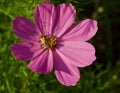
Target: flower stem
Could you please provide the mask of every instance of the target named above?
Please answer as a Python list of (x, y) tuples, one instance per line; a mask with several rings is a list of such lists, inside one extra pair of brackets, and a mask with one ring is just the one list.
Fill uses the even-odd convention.
[(32, 70), (30, 73), (29, 71), (28, 77), (24, 84), (23, 88), (21, 89), (21, 93), (27, 93), (25, 92), (27, 87), (30, 85), (30, 80), (32, 79), (30, 79), (32, 75)]

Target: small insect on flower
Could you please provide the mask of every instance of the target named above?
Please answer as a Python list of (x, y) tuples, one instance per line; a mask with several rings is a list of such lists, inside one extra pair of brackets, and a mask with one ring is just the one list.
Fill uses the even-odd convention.
[(93, 37), (96, 33), (98, 28), (97, 27), (97, 21), (90, 19), (86, 19), (81, 21), (76, 24), (73, 25), (74, 22), (76, 17), (76, 11), (74, 7), (71, 3), (65, 4), (66, 3), (61, 4), (56, 7), (52, 4), (49, 2), (42, 2), (42, 3), (38, 5), (35, 9), (34, 14), (35, 24), (34, 24), (27, 19), (23, 17), (16, 17), (13, 21), (13, 27), (14, 33), (21, 39), (25, 41), (12, 45), (12, 49), (13, 55), (17, 58), (21, 60), (31, 60), (28, 66), (29, 69), (40, 74), (47, 74), (54, 70), (55, 75), (59, 82), (64, 85), (69, 86), (75, 86), (79, 80), (80, 78), (80, 72), (78, 68), (79, 67), (85, 67), (90, 65), (94, 62), (96, 58), (95, 54), (95, 50), (93, 46), (89, 43), (87, 41)]

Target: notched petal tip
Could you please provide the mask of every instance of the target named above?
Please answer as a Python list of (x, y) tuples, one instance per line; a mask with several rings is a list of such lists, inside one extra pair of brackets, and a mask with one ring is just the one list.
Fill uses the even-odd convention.
[(86, 23), (89, 23), (94, 25), (97, 26), (97, 20), (91, 19), (87, 18), (89, 19), (82, 20), (85, 22), (86, 20)]
[(62, 85), (69, 86), (73, 86), (77, 85), (77, 81), (78, 82), (80, 78), (80, 74), (79, 70), (76, 66), (72, 65), (70, 64), (72, 63), (67, 62), (69, 61), (64, 58), (66, 57), (63, 57), (61, 53), (57, 50), (53, 52), (54, 56), (54, 63), (55, 75), (58, 80)]
[(76, 10), (74, 6), (70, 3), (67, 4), (63, 3), (59, 5), (56, 7), (56, 10), (57, 16), (55, 28), (53, 29), (54, 35), (58, 37), (58, 38), (62, 36), (66, 31), (73, 23), (76, 17)]
[(56, 12), (55, 7), (52, 3), (48, 2), (43, 2), (41, 3), (35, 8), (34, 13), (34, 18), (35, 24), (39, 31), (43, 34), (48, 34), (49, 32), (50, 36), (52, 34), (52, 30), (54, 27), (54, 25), (56, 17)]
[(23, 42), (21, 43), (17, 43), (12, 45), (11, 48), (13, 54), (17, 59), (24, 60), (30, 60), (32, 57), (34, 52), (32, 50), (34, 49), (31, 43)]
[[(76, 86), (80, 78), (80, 73), (79, 75), (76, 75), (77, 73), (78, 74), (77, 71), (76, 74), (74, 72), (74, 74), (71, 75), (67, 73), (60, 71), (55, 71), (55, 74), (58, 80), (62, 85), (67, 86)], [(75, 72), (74, 70), (72, 71)]]
[(73, 8), (74, 17), (76, 17), (76, 10), (74, 6), (75, 5), (73, 5), (70, 3), (66, 4), (70, 7), (71, 7), (72, 10)]
[(58, 6), (58, 7), (62, 9), (63, 8), (64, 9), (65, 8), (69, 10), (67, 11), (71, 11), (74, 16), (75, 19), (76, 15), (76, 10), (73, 4), (72, 6), (72, 3), (69, 3), (65, 4), (67, 3), (63, 3)]
[(15, 25), (19, 23), (19, 21), (26, 20), (26, 18), (21, 16), (17, 16), (15, 19), (14, 18), (12, 22), (13, 26), (17, 26)]
[(95, 31), (99, 30), (98, 29), (98, 25), (97, 20), (91, 19), (85, 19), (86, 23), (88, 22), (90, 26), (91, 24)]
[(47, 1), (41, 3), (39, 3), (35, 9), (36, 11), (36, 8), (40, 7), (44, 5), (53, 5), (53, 4)]
[[(45, 1), (46, 2), (39, 3), (35, 9), (34, 12), (36, 12), (37, 8), (50, 5), (51, 6), (55, 7), (54, 6), (52, 3)], [(46, 7), (44, 7), (44, 8), (45, 8)]]
[(19, 16), (15, 18), (12, 23), (13, 25), (13, 29), (15, 34), (21, 39), (25, 41), (34, 42), (34, 41), (38, 41), (39, 35), (40, 34), (36, 29), (34, 24), (26, 18)]
[(87, 41), (91, 39), (93, 37), (94, 37), (98, 29), (97, 22), (96, 20), (90, 19), (87, 19), (83, 20), (72, 26), (71, 26), (70, 30), (69, 28), (67, 33), (65, 33), (64, 37), (61, 37), (65, 40), (74, 40), (72, 39), (76, 40)]
[(62, 42), (60, 43), (64, 46), (60, 48), (59, 51), (59, 56), (61, 53), (61, 57), (68, 61), (68, 63), (72, 64), (78, 67), (85, 67), (90, 65), (94, 62), (96, 58), (95, 54), (95, 50), (94, 46), (89, 43), (85, 42), (77, 41), (64, 41), (62, 44)]
[(17, 46), (15, 44), (11, 46), (11, 50), (14, 57), (20, 60), (26, 60), (25, 57), (24, 58), (21, 54), (17, 53), (17, 48), (16, 50)]
[(18, 15), (15, 19), (14, 18), (12, 22), (13, 28), (14, 29), (16, 27), (17, 21), (21, 21), (19, 20), (25, 17), (19, 16)]

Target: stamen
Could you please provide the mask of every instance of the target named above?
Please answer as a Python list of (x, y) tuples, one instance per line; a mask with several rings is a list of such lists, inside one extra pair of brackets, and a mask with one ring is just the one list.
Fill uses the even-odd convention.
[(42, 42), (42, 47), (46, 49), (54, 49), (57, 43), (57, 42), (56, 38), (55, 38), (51, 36), (49, 36), (41, 35), (40, 40), (41, 44)]

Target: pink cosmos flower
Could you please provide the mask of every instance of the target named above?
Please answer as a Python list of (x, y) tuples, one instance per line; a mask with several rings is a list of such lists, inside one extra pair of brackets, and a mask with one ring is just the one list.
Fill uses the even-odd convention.
[(28, 68), (35, 72), (42, 74), (47, 74), (54, 70), (57, 78), (60, 83), (67, 86), (75, 86), (80, 77), (80, 73), (78, 67), (85, 67), (91, 65), (96, 58), (95, 55), (95, 50), (93, 46), (87, 42), (90, 39), (96, 34), (98, 27), (97, 29), (97, 24), (96, 20), (88, 19), (81, 21), (74, 25), (72, 25), (76, 17), (76, 11), (74, 7), (71, 3), (67, 4), (61, 4), (56, 7), (52, 4), (48, 2), (43, 2), (37, 6), (34, 12), (35, 24), (34, 24), (27, 19), (23, 17), (17, 17), (17, 18), (13, 20), (13, 27), (15, 34), (21, 39), (25, 41), (23, 42), (12, 45), (12, 51), (15, 57), (21, 60), (31, 60), (28, 66)]

